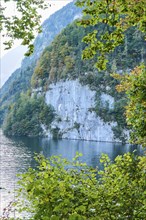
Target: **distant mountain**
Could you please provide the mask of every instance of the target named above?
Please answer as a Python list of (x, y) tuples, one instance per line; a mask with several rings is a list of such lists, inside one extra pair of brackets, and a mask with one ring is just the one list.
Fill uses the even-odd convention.
[(24, 59), (24, 54), (27, 50), (27, 48), (21, 45), (22, 46), (19, 46), (13, 49), (4, 55), (0, 60), (0, 87), (2, 87), (6, 81), (7, 81), (10, 76), (16, 69), (20, 68), (23, 57)]
[(27, 57), (23, 59), (21, 67), (11, 74), (10, 78), (9, 78), (0, 90), (1, 99), (0, 100), (0, 105), (2, 106), (0, 110), (1, 121), (3, 121), (4, 116), (7, 108), (8, 108), (9, 104), (15, 101), (18, 97), (22, 91), (26, 91), (30, 86), (30, 81), (37, 61), (45, 47), (49, 45), (53, 40), (55, 36), (61, 32), (61, 30), (78, 17), (82, 16), (81, 15), (81, 9), (76, 7), (73, 2), (72, 2), (67, 5), (63, 7), (63, 8), (52, 15), (43, 23), (42, 28), (43, 29), (42, 33), (38, 35), (34, 43), (35, 49), (33, 54), (29, 57)]

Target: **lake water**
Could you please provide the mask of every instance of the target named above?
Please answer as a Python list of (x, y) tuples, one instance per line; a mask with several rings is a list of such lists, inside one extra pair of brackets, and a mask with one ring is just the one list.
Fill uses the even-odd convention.
[(16, 174), (24, 172), (30, 167), (34, 167), (35, 165), (34, 157), (34, 153), (41, 153), (48, 157), (52, 155), (61, 155), (66, 158), (70, 160), (75, 156), (76, 152), (79, 152), (83, 154), (82, 161), (94, 167), (99, 166), (99, 159), (102, 153), (107, 153), (112, 160), (118, 155), (124, 154), (126, 152), (131, 152), (137, 148), (137, 154), (141, 154), (142, 152), (141, 148), (133, 146), (127, 145), (122, 145), (117, 143), (95, 142), (90, 141), (68, 140), (50, 140), (46, 138), (30, 138), (26, 137), (12, 138), (8, 138), (4, 136), (0, 129), (0, 216), (2, 213), (3, 208), (7, 206), (10, 201), (15, 200), (15, 195), (13, 191), (17, 186), (17, 179)]

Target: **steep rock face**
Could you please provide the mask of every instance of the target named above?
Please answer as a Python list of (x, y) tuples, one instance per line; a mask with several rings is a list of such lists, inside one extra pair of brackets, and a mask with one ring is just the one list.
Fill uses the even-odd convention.
[[(55, 130), (58, 131), (58, 135), (63, 138), (72, 139), (95, 140), (93, 141), (106, 141), (110, 142), (119, 140), (114, 140), (114, 135), (111, 127), (116, 125), (116, 123), (105, 123), (98, 117), (96, 115), (94, 111), (95, 103), (95, 91), (91, 91), (88, 86), (82, 86), (78, 80), (71, 80), (69, 81), (62, 82), (58, 82), (55, 84), (51, 84), (48, 90), (45, 95), (46, 103), (51, 104), (54, 108), (57, 114), (55, 121), (51, 125), (51, 131)], [(102, 94), (103, 102), (108, 100), (111, 104), (111, 108), (114, 101), (112, 97), (106, 94)], [(48, 136), (52, 137), (51, 132), (45, 131)]]

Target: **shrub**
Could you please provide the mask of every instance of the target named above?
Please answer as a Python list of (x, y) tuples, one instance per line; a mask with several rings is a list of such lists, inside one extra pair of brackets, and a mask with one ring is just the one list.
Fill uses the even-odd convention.
[(60, 220), (65, 219), (73, 220), (78, 219), (104, 220), (113, 219), (117, 220), (140, 219), (145, 219), (146, 209), (145, 197), (146, 189), (145, 177), (146, 161), (146, 157), (142, 156), (136, 156), (134, 154), (127, 153), (122, 156), (118, 156), (113, 164), (106, 155), (102, 155), (101, 160), (104, 166), (104, 170), (100, 171), (87, 166), (86, 164), (79, 162), (78, 155), (70, 162), (63, 158), (54, 156), (48, 159), (46, 159), (42, 156), (35, 157), (38, 163), (37, 169), (30, 168), (27, 173), (19, 175), (21, 178), (19, 182), (20, 187), (18, 191), (18, 198), (23, 196), (24, 200), (17, 203), (17, 208), (20, 207), (22, 211), (26, 211), (32, 213), (32, 219), (43, 220), (56, 219)]

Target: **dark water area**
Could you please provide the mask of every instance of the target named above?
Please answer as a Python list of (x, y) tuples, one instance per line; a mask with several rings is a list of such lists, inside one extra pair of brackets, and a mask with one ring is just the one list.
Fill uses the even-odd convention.
[(131, 146), (127, 144), (125, 145), (118, 143), (94, 142), (90, 141), (70, 140), (50, 140), (47, 138), (32, 138), (24, 137), (12, 138), (8, 138), (3, 135), (2, 131), (0, 131), (0, 216), (4, 207), (8, 205), (9, 202), (15, 199), (14, 189), (17, 188), (17, 183), (16, 185), (17, 179), (16, 174), (25, 172), (30, 167), (35, 167), (36, 164), (34, 158), (34, 153), (40, 153), (46, 156), (47, 158), (53, 155), (63, 155), (61, 156), (70, 160), (76, 155), (76, 152), (82, 153), (83, 155), (80, 160), (87, 163), (89, 165), (94, 167), (98, 166), (100, 169), (99, 159), (102, 153), (107, 153), (112, 161), (118, 155), (122, 155), (127, 152), (132, 152), (136, 150), (138, 155), (142, 154), (142, 148), (135, 146)]

